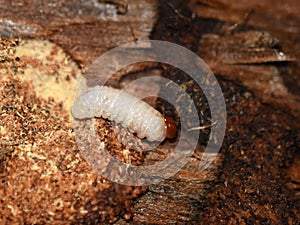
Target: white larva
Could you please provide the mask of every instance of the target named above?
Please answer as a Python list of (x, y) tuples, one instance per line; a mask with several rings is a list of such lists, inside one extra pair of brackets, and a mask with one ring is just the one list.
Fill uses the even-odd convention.
[(75, 101), (72, 110), (73, 116), (78, 119), (83, 119), (97, 117), (107, 118), (108, 119), (116, 122), (122, 124), (122, 126), (128, 128), (132, 133), (136, 133), (139, 138), (146, 138), (150, 141), (161, 141), (165, 139), (167, 130), (164, 117), (159, 112), (142, 100), (136, 97), (131, 95), (124, 91), (105, 86), (96, 86), (85, 90)]

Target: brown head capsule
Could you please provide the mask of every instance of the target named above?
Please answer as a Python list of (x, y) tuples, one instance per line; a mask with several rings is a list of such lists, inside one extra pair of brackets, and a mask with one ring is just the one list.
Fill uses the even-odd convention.
[(166, 116), (165, 118), (164, 116), (165, 123), (166, 133), (166, 137), (170, 139), (172, 139), (176, 137), (177, 135), (177, 128), (174, 120), (170, 117)]

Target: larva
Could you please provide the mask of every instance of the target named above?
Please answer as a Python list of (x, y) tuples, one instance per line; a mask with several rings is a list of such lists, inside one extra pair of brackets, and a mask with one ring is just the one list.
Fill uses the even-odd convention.
[(136, 133), (139, 138), (146, 138), (150, 141), (163, 141), (166, 137), (171, 138), (176, 137), (177, 131), (175, 123), (173, 119), (168, 117), (164, 118), (160, 113), (148, 104), (140, 99), (131, 95), (124, 91), (105, 86), (96, 86), (86, 90), (86, 91), (75, 100), (72, 110), (73, 116), (78, 119), (83, 119), (96, 117), (100, 117), (114, 121), (129, 129), (131, 133)]

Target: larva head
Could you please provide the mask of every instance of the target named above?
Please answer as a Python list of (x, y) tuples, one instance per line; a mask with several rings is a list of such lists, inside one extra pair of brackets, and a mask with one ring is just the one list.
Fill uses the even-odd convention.
[(174, 118), (169, 117), (165, 117), (164, 120), (165, 120), (166, 136), (167, 138), (172, 139), (176, 137), (177, 135), (177, 128), (174, 120), (172, 119)]

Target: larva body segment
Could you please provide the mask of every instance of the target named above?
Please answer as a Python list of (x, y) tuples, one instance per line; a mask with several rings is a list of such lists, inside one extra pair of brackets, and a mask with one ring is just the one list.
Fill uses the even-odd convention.
[(143, 138), (145, 137), (150, 141), (161, 141), (165, 139), (166, 135), (166, 130), (164, 118), (159, 112), (142, 100), (136, 97), (131, 95), (124, 91), (105, 86), (96, 86), (86, 90), (86, 91), (75, 100), (72, 112), (74, 117), (78, 119), (82, 119), (96, 117), (103, 117), (121, 124), (124, 127), (128, 128), (132, 133), (136, 133), (139, 138)]

